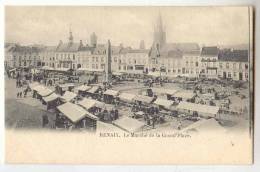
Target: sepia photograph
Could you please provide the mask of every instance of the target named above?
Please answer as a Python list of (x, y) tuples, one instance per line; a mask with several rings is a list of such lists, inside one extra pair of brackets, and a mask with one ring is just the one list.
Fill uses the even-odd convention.
[[(4, 78), (5, 98), (6, 161), (12, 163), (69, 163), (114, 164), (251, 164), (253, 159), (253, 131), (254, 126), (253, 101), (253, 8), (248, 6), (198, 7), (143, 7), (102, 7), (80, 6), (5, 6)], [(120, 152), (118, 156), (111, 152)], [(143, 149), (143, 155), (139, 154)]]

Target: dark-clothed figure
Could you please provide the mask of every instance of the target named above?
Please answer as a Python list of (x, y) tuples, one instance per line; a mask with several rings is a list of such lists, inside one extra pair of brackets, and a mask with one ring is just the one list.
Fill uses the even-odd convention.
[(49, 123), (48, 116), (46, 114), (42, 116), (42, 126), (43, 128)]

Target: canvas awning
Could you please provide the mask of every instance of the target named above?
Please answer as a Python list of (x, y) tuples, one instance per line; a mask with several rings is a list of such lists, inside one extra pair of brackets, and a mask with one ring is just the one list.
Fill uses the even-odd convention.
[(109, 89), (107, 90), (102, 94), (109, 95), (114, 96), (114, 97), (118, 95), (119, 91)]
[(57, 94), (53, 93), (48, 96), (44, 97), (43, 96), (43, 100), (47, 103), (55, 100), (59, 98), (59, 96)]
[(34, 84), (36, 85), (32, 85), (32, 90), (37, 91), (37, 92), (46, 88), (44, 86), (39, 84)]
[(159, 94), (165, 94), (172, 95), (174, 94), (179, 90), (171, 89), (157, 88), (152, 88), (152, 91)]
[(138, 95), (133, 98), (135, 99), (133, 100), (138, 101), (149, 104), (153, 101), (154, 98), (152, 97), (142, 95)]
[(132, 102), (136, 96), (136, 95), (128, 93), (120, 93), (118, 97), (119, 97), (120, 100), (128, 102)]
[(79, 68), (76, 70), (81, 71), (88, 71), (90, 69), (88, 68)]
[(54, 91), (48, 88), (44, 87), (41, 88), (41, 89), (37, 91), (38, 94), (43, 97), (47, 96), (53, 93)]
[(173, 101), (169, 100), (161, 99), (162, 98), (157, 98), (154, 103), (154, 104), (162, 106), (168, 109), (173, 105)]
[(84, 98), (84, 99), (79, 102), (78, 104), (87, 109), (87, 110), (93, 107), (97, 107), (102, 108), (105, 106), (103, 102), (96, 101), (98, 100)]
[(91, 86), (86, 85), (82, 85), (77, 87), (76, 86), (75, 90), (80, 91), (86, 91), (92, 88), (91, 87)]
[(62, 113), (74, 123), (78, 122), (79, 121), (85, 117), (88, 117), (92, 119), (97, 120), (98, 118), (92, 114), (91, 114), (85, 110), (81, 107), (75, 104), (68, 102), (66, 103), (61, 105), (57, 107), (60, 112)]
[(123, 130), (116, 126), (112, 124), (105, 123), (100, 121), (97, 121), (97, 131), (112, 132), (122, 132)]
[(212, 131), (216, 132), (218, 131), (225, 132), (226, 130), (213, 118), (209, 119), (201, 119), (198, 121), (190, 125), (182, 130), (182, 131), (186, 132), (184, 131), (195, 131), (199, 132), (201, 131), (205, 132)]
[(142, 122), (132, 118), (127, 117), (123, 117), (123, 118), (113, 121), (112, 123), (116, 126), (128, 132), (137, 132), (142, 130), (142, 129), (145, 125), (146, 124)]
[(219, 111), (219, 107), (217, 106), (212, 106), (199, 104), (187, 102), (181, 101), (183, 102), (181, 102), (177, 105), (177, 109), (180, 110), (185, 110), (194, 111), (192, 112), (197, 111), (199, 114), (200, 112), (200, 115), (208, 117), (215, 117), (215, 116), (218, 112)]
[(40, 69), (47, 70), (54, 70), (54, 68), (48, 66), (44, 66)]
[(70, 70), (70, 68), (57, 68), (53, 70), (65, 72)]
[(74, 87), (76, 85), (73, 83), (67, 83), (63, 84), (57, 85), (62, 88), (70, 87)]
[(174, 94), (173, 93), (173, 97), (182, 98), (187, 99), (191, 99), (195, 97), (195, 93), (194, 93), (191, 91), (181, 90), (183, 91), (179, 91)]
[(39, 82), (34, 82), (29, 84), (29, 88), (32, 90), (34, 90), (35, 87), (41, 84), (37, 83)]
[(86, 92), (91, 93), (93, 94), (97, 92), (99, 88), (98, 86), (94, 86)]
[(78, 95), (74, 93), (69, 91), (66, 91), (62, 97), (61, 95), (61, 99), (64, 101), (68, 102), (75, 98), (75, 97)]
[(117, 72), (115, 72), (111, 73), (116, 76), (120, 76), (124, 74), (123, 73)]

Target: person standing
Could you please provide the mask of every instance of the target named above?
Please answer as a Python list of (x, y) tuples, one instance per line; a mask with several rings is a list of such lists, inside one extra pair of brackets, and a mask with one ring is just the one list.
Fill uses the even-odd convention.
[(42, 116), (42, 127), (44, 128), (49, 122), (48, 116), (45, 114)]

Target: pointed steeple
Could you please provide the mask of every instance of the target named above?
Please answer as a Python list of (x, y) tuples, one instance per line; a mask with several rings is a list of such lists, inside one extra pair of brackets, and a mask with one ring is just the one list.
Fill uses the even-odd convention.
[(154, 32), (154, 40), (153, 45), (159, 49), (166, 43), (166, 31), (165, 33), (164, 28), (162, 20), (161, 13), (159, 12), (156, 22)]
[(69, 44), (73, 44), (73, 37), (71, 29), (71, 25), (69, 29)]

